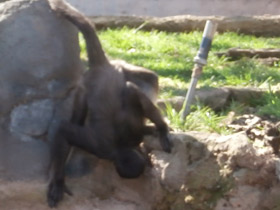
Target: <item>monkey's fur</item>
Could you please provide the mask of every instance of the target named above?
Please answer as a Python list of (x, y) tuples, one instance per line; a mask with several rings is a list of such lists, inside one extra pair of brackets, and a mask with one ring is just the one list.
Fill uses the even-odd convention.
[[(52, 10), (57, 14), (73, 23), (82, 33), (86, 40), (89, 63), (89, 69), (84, 76), (84, 88), (81, 87), (76, 97), (74, 110), (71, 122), (63, 122), (59, 127), (54, 139), (51, 143), (52, 171), (47, 196), (49, 207), (55, 207), (63, 197), (64, 192), (71, 194), (65, 185), (64, 176), (64, 170), (65, 162), (71, 146), (76, 146), (93, 154), (100, 158), (111, 160), (114, 164), (119, 175), (125, 178), (135, 178), (143, 173), (146, 161), (143, 156), (137, 149), (142, 141), (145, 134), (149, 134), (156, 130), (159, 134), (160, 143), (164, 151), (170, 152), (171, 146), (168, 136), (168, 127), (161, 116), (159, 111), (143, 91), (144, 89), (153, 90), (152, 92), (156, 93), (158, 88), (158, 80), (157, 75), (150, 71), (144, 69), (128, 70), (123, 64), (117, 63), (111, 64), (106, 57), (95, 31), (94, 27), (90, 21), (78, 11), (62, 0), (48, 0)], [(154, 123), (156, 127), (149, 127), (145, 125), (145, 117)]]

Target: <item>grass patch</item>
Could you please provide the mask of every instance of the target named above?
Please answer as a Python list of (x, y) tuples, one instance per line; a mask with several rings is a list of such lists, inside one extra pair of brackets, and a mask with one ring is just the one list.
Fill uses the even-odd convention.
[[(167, 78), (179, 82), (181, 86), (187, 88), (189, 83), (193, 66), (193, 59), (197, 52), (202, 37), (202, 33), (196, 31), (188, 33), (171, 33), (156, 31), (146, 32), (148, 31), (138, 31), (126, 28), (119, 29), (100, 31), (99, 35), (105, 50), (112, 59), (123, 59), (128, 62), (148, 68), (157, 72), (161, 78)], [(199, 83), (200, 87), (208, 86), (217, 87), (229, 85), (240, 86), (258, 86), (264, 82), (268, 77), (272, 76), (271, 85), (276, 85), (280, 79), (280, 75), (278, 72), (278, 66), (271, 67), (267, 67), (252, 59), (245, 59), (235, 62), (230, 62), (225, 58), (219, 58), (213, 54), (233, 47), (248, 48), (280, 48), (280, 38), (265, 38), (246, 35), (239, 35), (235, 33), (229, 32), (228, 33), (218, 34), (215, 36), (211, 51), (208, 60), (208, 65), (204, 67), (203, 73)], [(173, 94), (181, 93), (176, 84), (171, 82), (165, 84), (162, 92), (163, 96), (167, 89)]]
[(171, 127), (176, 131), (185, 131), (189, 130), (196, 131), (203, 131), (214, 132), (222, 134), (226, 134), (230, 133), (230, 131), (222, 122), (225, 118), (225, 116), (219, 115), (217, 114), (212, 110), (208, 107), (202, 106), (200, 105), (192, 106), (192, 110), (185, 120), (181, 120), (181, 112), (176, 112), (178, 111), (174, 110), (170, 104), (167, 104), (166, 107), (167, 107), (164, 113), (170, 122)]
[(260, 103), (258, 106), (258, 114), (262, 116), (266, 116), (271, 118), (271, 117), (275, 118), (280, 119), (280, 101), (279, 94), (278, 96), (275, 92), (270, 89), (262, 98), (260, 101)]
[[(160, 98), (166, 98), (179, 95), (185, 96), (190, 81), (193, 65), (193, 59), (197, 52), (202, 37), (202, 33), (196, 31), (188, 33), (170, 33), (158, 31), (146, 31), (124, 28), (120, 29), (109, 29), (98, 32), (101, 41), (105, 51), (111, 59), (123, 59), (130, 63), (148, 68), (157, 72), (160, 78)], [(257, 37), (249, 35), (242, 35), (231, 32), (220, 34), (216, 34), (213, 42), (211, 51), (208, 58), (208, 65), (204, 67), (203, 72), (197, 87), (247, 86), (250, 87), (261, 87), (268, 84), (272, 90), (279, 87), (278, 82), (280, 81), (279, 66), (277, 63), (271, 67), (265, 66), (254, 59), (242, 59), (235, 62), (229, 61), (224, 57), (219, 58), (215, 56), (215, 52), (223, 51), (233, 47), (248, 48), (280, 48), (280, 38), (271, 38)], [(184, 123), (180, 121), (180, 113), (176, 113), (170, 106), (167, 112), (167, 116), (171, 122), (171, 126), (181, 130), (206, 130), (221, 133), (228, 132), (220, 123), (227, 113), (235, 109), (240, 112), (241, 105), (237, 105), (233, 102), (229, 109), (215, 114), (210, 108), (199, 105), (193, 106), (193, 111)], [(280, 101), (275, 93), (271, 92), (259, 100), (263, 103), (256, 102), (260, 115), (274, 115), (280, 118)], [(80, 35), (81, 53), (81, 58), (86, 59), (85, 43)]]

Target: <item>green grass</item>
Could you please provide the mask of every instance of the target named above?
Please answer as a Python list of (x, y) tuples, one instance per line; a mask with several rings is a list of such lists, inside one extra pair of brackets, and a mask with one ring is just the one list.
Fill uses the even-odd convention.
[[(142, 31), (136, 31), (132, 29), (123, 28), (121, 29), (100, 31), (99, 35), (105, 50), (111, 58), (123, 59), (133, 64), (140, 65), (153, 70), (158, 73), (165, 84), (162, 93), (165, 95), (166, 91), (176, 95), (182, 94), (182, 87), (188, 87), (193, 66), (193, 58), (196, 54), (201, 40), (202, 32), (180, 33), (170, 33), (155, 31), (148, 32)], [(224, 33), (215, 36), (211, 51), (208, 60), (208, 64), (204, 69), (202, 76), (199, 83), (201, 87), (206, 86), (217, 87), (230, 85), (239, 86), (260, 86), (268, 77), (272, 77), (271, 85), (276, 85), (280, 79), (277, 65), (269, 68), (262, 65), (253, 59), (244, 59), (237, 62), (229, 62), (224, 58), (219, 58), (213, 53), (225, 50), (232, 47), (249, 48), (280, 48), (280, 38), (258, 38), (253, 36), (243, 35), (238, 35), (235, 33)], [(169, 80), (171, 79), (176, 82), (165, 83), (166, 79)]]
[[(156, 71), (160, 77), (160, 98), (165, 98), (177, 95), (185, 96), (190, 81), (193, 65), (193, 58), (196, 54), (202, 37), (202, 33), (196, 31), (189, 33), (171, 33), (156, 31), (149, 32), (125, 28), (119, 29), (99, 31), (99, 36), (105, 51), (111, 59), (122, 59), (133, 64), (143, 66), (149, 69)], [(254, 59), (244, 59), (234, 62), (228, 61), (225, 57), (219, 58), (214, 53), (222, 51), (235, 47), (260, 49), (258, 48), (280, 48), (280, 38), (270, 38), (258, 37), (227, 32), (222, 34), (216, 34), (213, 42), (211, 51), (208, 58), (208, 64), (204, 67), (203, 72), (197, 87), (220, 87), (224, 86), (257, 87), (270, 86), (273, 91), (280, 80), (279, 65), (278, 63), (271, 67), (264, 66)], [(180, 121), (180, 114), (175, 112), (170, 106), (167, 112), (167, 116), (171, 122), (171, 126), (183, 130), (206, 130), (221, 133), (227, 132), (225, 127), (220, 123), (230, 110), (216, 113), (209, 108), (197, 105), (192, 109), (194, 110), (185, 122)], [(271, 90), (260, 103), (255, 105), (259, 107), (259, 114), (264, 115), (273, 114), (280, 118), (280, 101)], [(81, 38), (82, 59), (86, 59), (85, 44)], [(231, 110), (238, 107), (233, 103)]]
[(276, 94), (275, 91), (271, 90), (271, 87), (266, 94), (259, 100), (258, 107), (258, 114), (262, 116), (265, 116), (272, 117), (280, 119), (280, 100), (279, 95)]
[(199, 105), (193, 106), (192, 107), (190, 114), (187, 116), (185, 120), (181, 120), (181, 115), (182, 111), (180, 112), (176, 112), (174, 108), (169, 104), (166, 104), (167, 107), (164, 113), (169, 121), (173, 130), (178, 131), (184, 131), (188, 130), (203, 131), (214, 132), (222, 134), (227, 134), (231, 132), (222, 122), (225, 118), (225, 116), (222, 116), (217, 114), (212, 110), (208, 107), (203, 106)]

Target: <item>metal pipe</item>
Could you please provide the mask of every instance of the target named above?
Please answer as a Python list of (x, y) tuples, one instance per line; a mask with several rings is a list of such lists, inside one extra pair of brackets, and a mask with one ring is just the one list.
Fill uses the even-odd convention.
[(202, 42), (201, 42), (199, 50), (197, 54), (194, 59), (195, 66), (194, 66), (191, 80), (190, 87), (187, 92), (183, 107), (182, 117), (183, 121), (190, 112), (190, 107), (193, 101), (194, 96), (197, 83), (200, 76), (202, 74), (203, 66), (207, 64), (207, 60), (208, 54), (210, 50), (212, 42), (217, 26), (215, 22), (208, 20), (206, 23), (203, 34)]

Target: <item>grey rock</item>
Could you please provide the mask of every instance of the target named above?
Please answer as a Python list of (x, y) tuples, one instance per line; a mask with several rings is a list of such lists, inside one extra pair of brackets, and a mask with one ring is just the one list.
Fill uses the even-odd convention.
[(166, 109), (166, 104), (170, 105), (170, 106), (178, 112), (182, 109), (185, 98), (182, 96), (176, 96), (171, 98), (165, 99), (160, 99), (157, 101), (157, 105), (162, 109)]
[[(68, 173), (72, 178), (67, 180), (68, 185), (76, 196), (66, 197), (60, 204), (59, 209), (90, 209), (94, 206), (98, 209), (159, 209), (176, 209), (180, 210), (191, 209), (205, 209), (226, 210), (245, 209), (243, 210), (279, 209), (279, 197), (280, 193), (279, 176), (279, 159), (274, 155), (269, 147), (261, 148), (255, 147), (246, 137), (243, 133), (225, 136), (214, 135), (196, 132), (188, 133), (174, 133), (169, 136), (174, 146), (171, 153), (166, 153), (162, 151), (157, 138), (150, 136), (146, 138), (143, 146), (148, 153), (153, 167), (147, 167), (143, 175), (136, 179), (124, 179), (119, 176), (111, 162), (94, 158), (86, 161), (79, 153), (72, 155), (77, 157), (69, 162), (70, 169)], [(0, 196), (0, 203), (5, 203), (4, 209), (18, 209), (29, 210), (32, 201), (32, 209), (48, 209), (45, 199), (45, 182), (38, 183), (34, 180), (30, 182), (3, 182), (0, 177), (0, 191), (5, 193)], [(8, 174), (3, 166), (22, 163), (18, 156), (10, 156), (9, 161), (1, 157), (11, 151), (0, 147), (0, 173)], [(38, 164), (31, 153), (26, 155), (28, 162), (35, 164), (35, 171), (39, 172), (43, 168), (37, 168)], [(18, 153), (25, 151), (29, 151), (30, 147), (25, 147), (26, 142), (21, 142), (19, 148), (25, 148), (12, 151)], [(22, 170), (33, 177), (36, 173), (25, 170), (29, 168), (21, 164)], [(2, 139), (0, 139), (0, 144), (7, 148)], [(34, 143), (31, 149), (36, 148)], [(48, 150), (35, 150), (40, 152)], [(82, 174), (76, 173), (82, 170)], [(35, 140), (35, 143), (42, 143)], [(117, 208), (116, 203), (120, 204)], [(14, 140), (10, 139), (5, 142)]]
[[(202, 103), (208, 106), (214, 110), (219, 110), (223, 108), (228, 104), (230, 95), (230, 91), (226, 88), (204, 88), (200, 89), (197, 89), (195, 93), (195, 98), (193, 102), (193, 103), (197, 102)], [(180, 96), (176, 96), (168, 99), (164, 99), (158, 100), (158, 106), (163, 109), (167, 108), (166, 107), (166, 103), (171, 105), (175, 110), (179, 112), (182, 109), (185, 98), (186, 97)]]
[(0, 85), (1, 89), (0, 94), (0, 100), (5, 102), (0, 104), (0, 114), (6, 114), (15, 105), (38, 98), (60, 97), (66, 94), (68, 90), (74, 86), (81, 71), (81, 63), (79, 59), (79, 47), (77, 37), (77, 30), (71, 24), (52, 13), (46, 1), (42, 0), (16, 0), (6, 2), (0, 5), (0, 55)]
[(0, 102), (0, 129), (4, 128), (0, 135), (0, 178), (19, 178), (23, 179), (33, 177), (42, 177), (46, 176), (46, 170), (49, 165), (48, 148), (49, 139), (52, 138), (58, 123), (62, 120), (70, 120), (72, 109), (74, 93), (77, 85), (81, 78), (83, 71), (80, 59), (80, 52), (77, 29), (71, 24), (51, 11), (49, 6), (46, 0), (14, 0), (5, 2), (0, 4)]
[(11, 180), (42, 180), (46, 179), (48, 175), (47, 171), (49, 164), (49, 147), (47, 142), (41, 141), (19, 141), (17, 137), (12, 136), (6, 131), (0, 130), (0, 136), (1, 134), (0, 143), (0, 179)]
[(44, 100), (35, 101), (31, 103), (22, 105), (19, 106), (14, 109), (13, 110), (11, 114), (11, 122), (10, 129), (11, 131), (17, 133), (21, 134), (20, 133), (32, 136), (39, 136), (44, 134), (48, 131), (48, 127), (53, 116), (54, 110), (54, 103), (52, 100), (48, 99), (44, 99)]
[(231, 99), (232, 99), (241, 103), (249, 105), (254, 105), (255, 101), (259, 100), (268, 90), (257, 88), (239, 88), (231, 87), (229, 88), (228, 88), (231, 93)]
[(198, 89), (200, 90), (196, 91), (196, 96), (195, 96), (198, 101), (210, 107), (214, 110), (218, 110), (221, 109), (226, 106), (230, 95), (230, 91), (226, 88), (204, 88), (202, 89)]
[[(225, 87), (220, 88), (205, 88), (197, 89), (195, 93), (195, 98), (193, 103), (198, 102), (210, 107), (214, 110), (220, 110), (224, 108), (230, 104), (233, 100), (238, 102), (244, 104), (251, 106), (254, 106), (256, 101), (260, 100), (261, 97), (266, 93), (267, 93), (268, 89), (252, 88)], [(186, 97), (180, 96), (176, 96), (171, 98), (165, 99), (161, 99), (157, 101), (158, 106), (163, 109), (166, 109), (166, 104), (168, 104), (177, 111), (179, 112), (182, 108), (185, 98)], [(280, 95), (280, 91), (275, 91), (275, 93), (278, 97)]]

